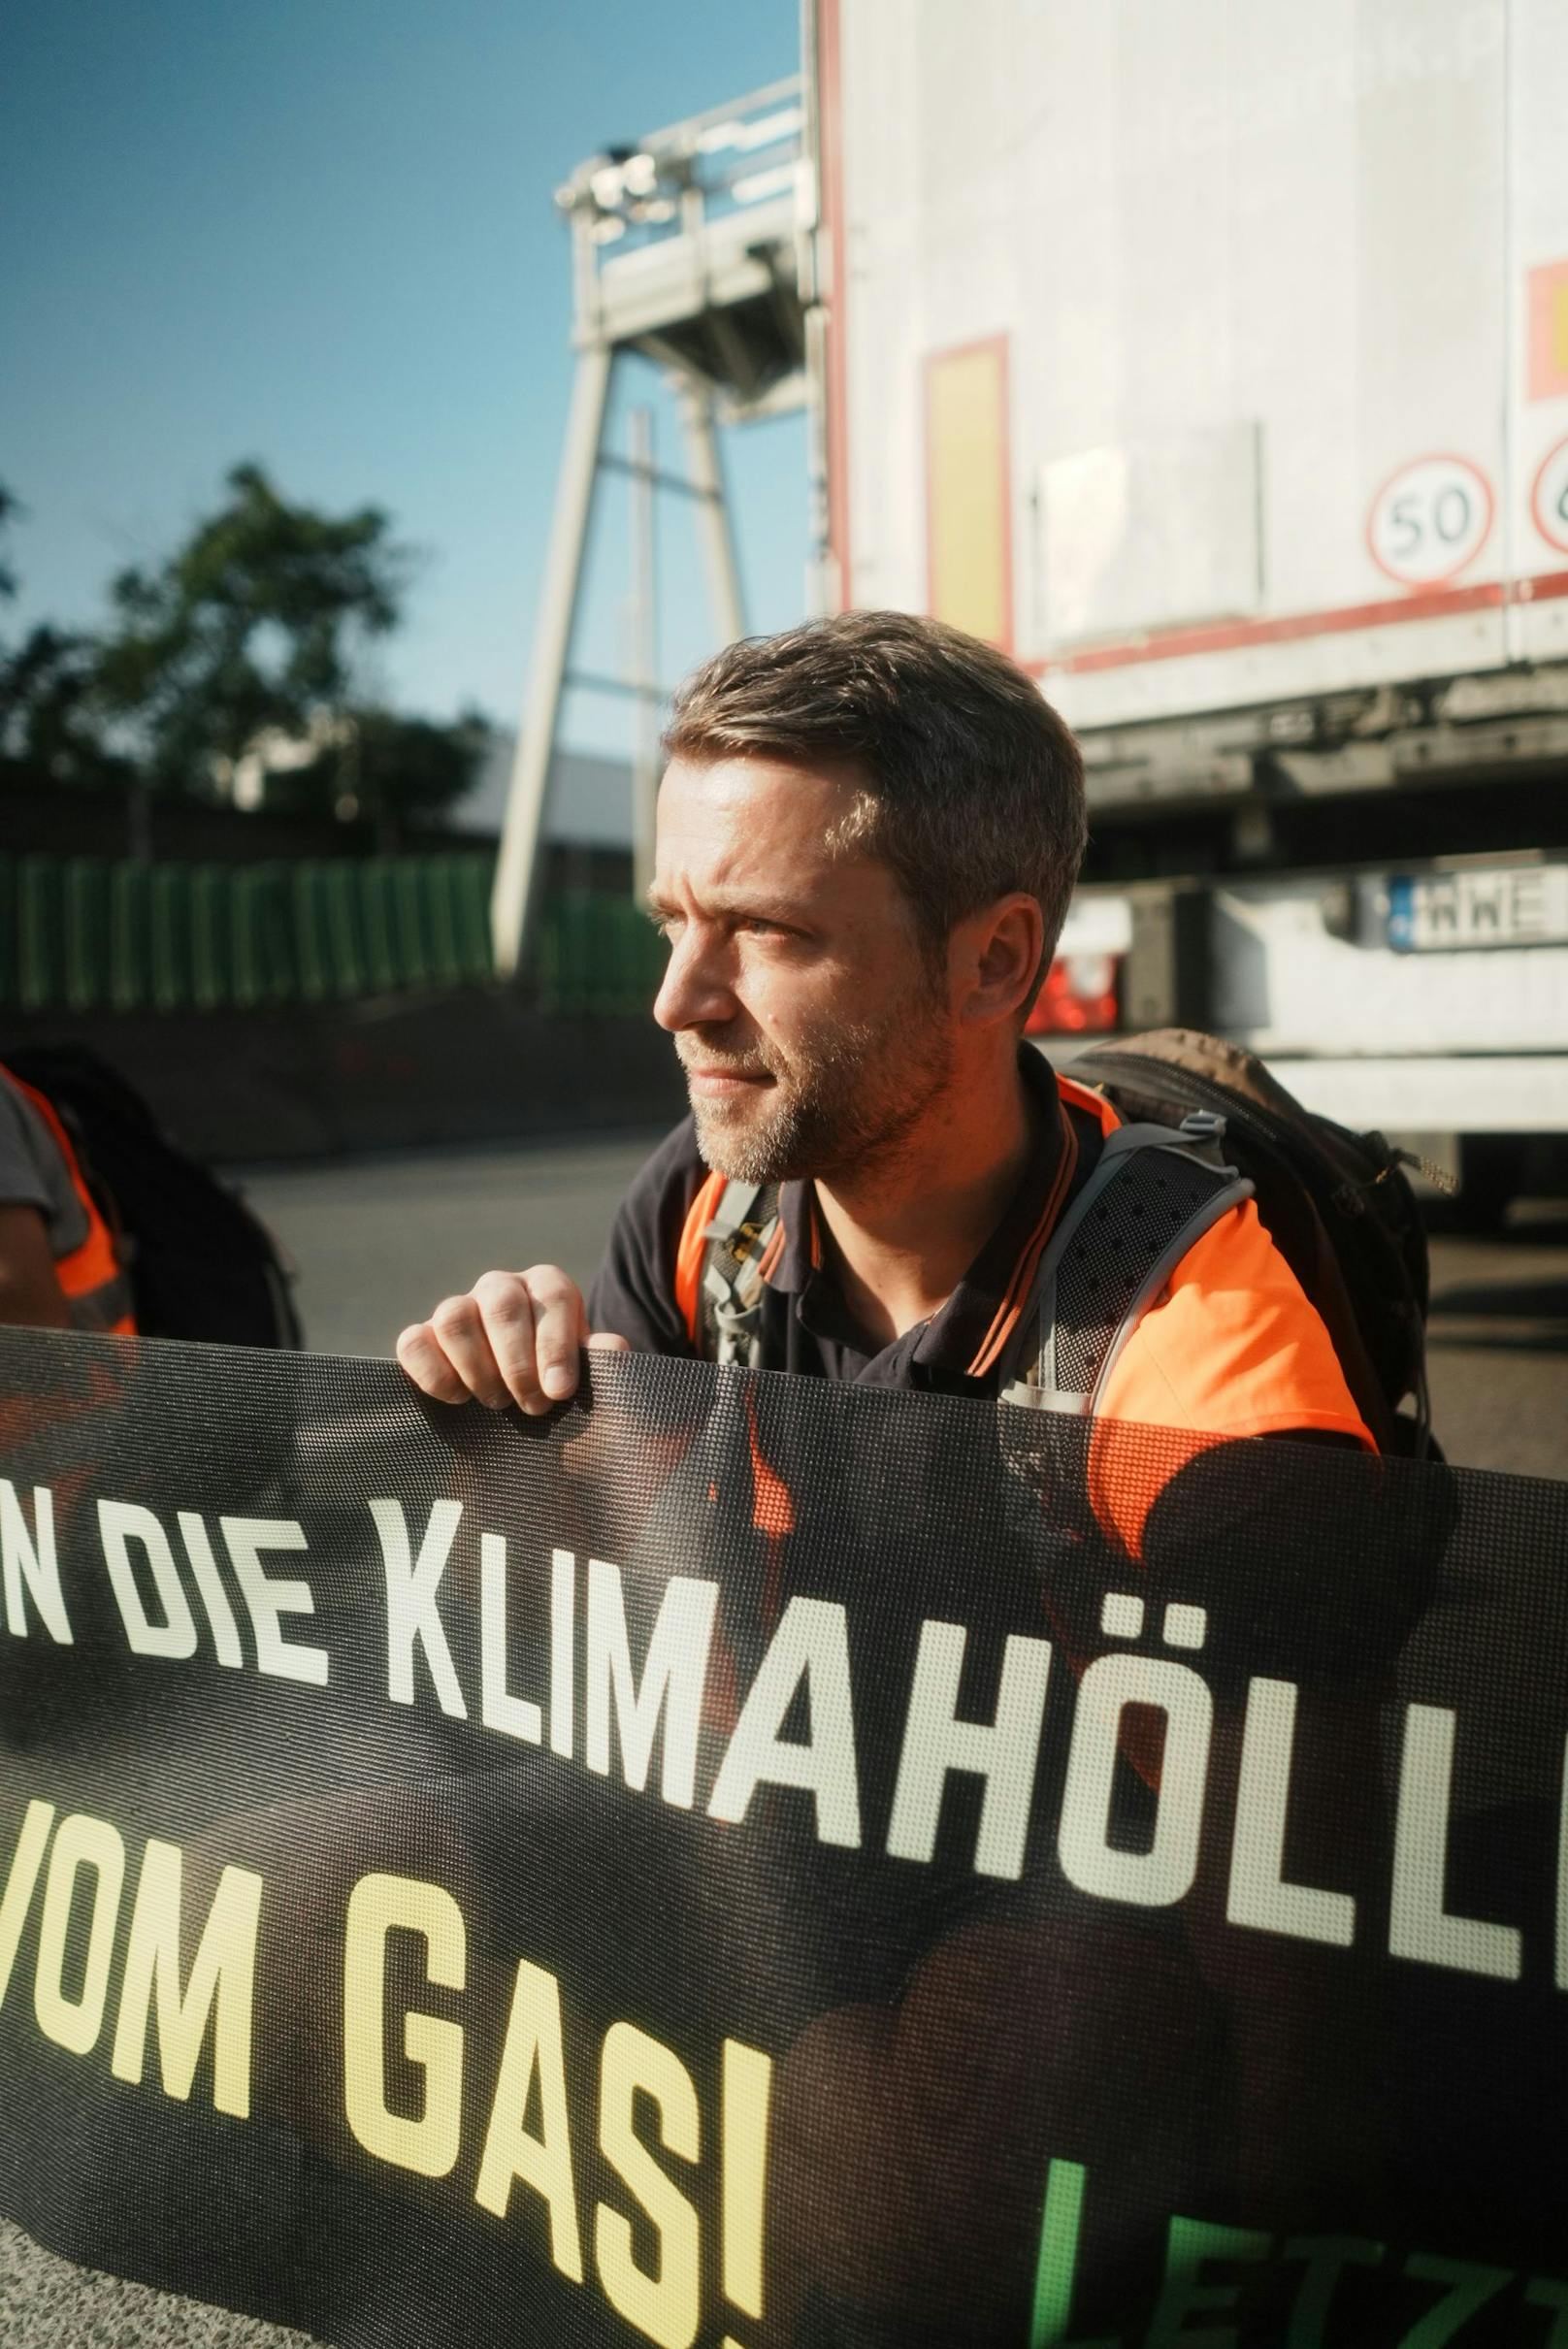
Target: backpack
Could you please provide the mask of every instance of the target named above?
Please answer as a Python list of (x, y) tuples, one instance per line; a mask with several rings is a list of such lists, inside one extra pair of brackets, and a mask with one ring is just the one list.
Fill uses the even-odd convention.
[(130, 1282), (139, 1335), (298, 1349), (304, 1338), (289, 1291), (291, 1276), (266, 1227), (236, 1191), (166, 1137), (143, 1097), (96, 1054), (81, 1046), (31, 1046), (5, 1053), (5, 1065), (49, 1099), (71, 1138), (86, 1182), (116, 1238)]
[[(1211, 1225), (1248, 1197), (1328, 1332), (1354, 1401), (1382, 1452), (1423, 1456), (1432, 1447), (1423, 1354), (1429, 1276), (1424, 1229), (1399, 1153), (1380, 1134), (1357, 1135), (1303, 1108), (1251, 1053), (1197, 1031), (1166, 1028), (1096, 1045), (1071, 1062), (1070, 1080), (1102, 1093), (1123, 1119), (1066, 1202), (1046, 1248), (997, 1384), (1002, 1401), (1089, 1416), (1122, 1349), (1178, 1263)], [(764, 1263), (778, 1229), (777, 1186), (730, 1183), (707, 1228), (699, 1296), (703, 1354), (712, 1359), (756, 1362), (759, 1356)], [(1400, 1408), (1414, 1395), (1414, 1418)]]
[[(1103, 1093), (1123, 1118), (1184, 1130), (1195, 1116), (1220, 1121), (1225, 1150), (1248, 1183), (1261, 1222), (1327, 1329), (1350, 1391), (1380, 1451), (1422, 1457), (1433, 1451), (1425, 1365), (1425, 1325), (1429, 1297), (1428, 1250), (1420, 1207), (1403, 1167), (1418, 1162), (1376, 1131), (1357, 1134), (1302, 1106), (1258, 1058), (1237, 1045), (1190, 1029), (1168, 1028), (1104, 1043), (1078, 1056), (1070, 1065), (1073, 1078)], [(1401, 1410), (1414, 1397), (1414, 1417)]]

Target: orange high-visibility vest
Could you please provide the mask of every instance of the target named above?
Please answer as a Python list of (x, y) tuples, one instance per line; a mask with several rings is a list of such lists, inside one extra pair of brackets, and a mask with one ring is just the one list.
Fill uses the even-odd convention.
[(71, 1324), (78, 1329), (126, 1335), (137, 1334), (131, 1288), (113, 1232), (86, 1182), (66, 1127), (46, 1095), (0, 1066), (0, 1073), (37, 1111), (58, 1150), (87, 1222), (86, 1237), (76, 1247), (55, 1259), (55, 1273), (68, 1303)]
[[(1091, 1439), (1087, 1473), (1091, 1505), (1102, 1528), (1131, 1558), (1141, 1561), (1144, 1527), (1159, 1493), (1182, 1466), (1214, 1444), (1270, 1434), (1331, 1432), (1374, 1452), (1377, 1446), (1354, 1400), (1327, 1329), (1248, 1198), (1227, 1211), (1194, 1241), (1132, 1329), (1104, 1381)], [(993, 1367), (1029, 1306), (1031, 1283), (1071, 1179), (1077, 1147), (1070, 1126), (1056, 1180), (1020, 1256), (998, 1314), (968, 1372), (977, 1378)], [(702, 1184), (687, 1215), (676, 1254), (675, 1296), (694, 1346), (702, 1345), (701, 1291), (709, 1222), (720, 1209), (727, 1178), (714, 1173)], [(1094, 1115), (1107, 1137), (1123, 1121), (1105, 1097), (1058, 1073), (1057, 1088), (1063, 1102)], [(760, 1268), (766, 1278), (781, 1252), (781, 1229), (766, 1249)], [(1150, 1446), (1147, 1428), (1169, 1431), (1163, 1446)]]

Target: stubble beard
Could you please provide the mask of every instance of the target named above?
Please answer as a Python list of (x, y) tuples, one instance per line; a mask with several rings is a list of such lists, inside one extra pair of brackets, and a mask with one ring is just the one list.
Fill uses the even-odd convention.
[(753, 1073), (762, 1068), (775, 1080), (771, 1087), (728, 1102), (694, 1096), (692, 1104), (699, 1151), (706, 1166), (733, 1179), (755, 1184), (882, 1174), (898, 1163), (915, 1130), (951, 1081), (953, 1056), (949, 1040), (923, 1004), (913, 1003), (880, 1022), (833, 1022), (803, 1040), (787, 1065), (757, 1049), (741, 1051), (719, 1042), (692, 1044), (689, 1057), (704, 1067)]

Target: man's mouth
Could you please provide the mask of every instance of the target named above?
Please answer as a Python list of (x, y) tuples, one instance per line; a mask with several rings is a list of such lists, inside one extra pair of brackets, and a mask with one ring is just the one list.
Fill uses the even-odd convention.
[(685, 1063), (685, 1071), (692, 1093), (719, 1100), (772, 1085), (775, 1081), (771, 1073), (764, 1069), (749, 1069), (712, 1063)]

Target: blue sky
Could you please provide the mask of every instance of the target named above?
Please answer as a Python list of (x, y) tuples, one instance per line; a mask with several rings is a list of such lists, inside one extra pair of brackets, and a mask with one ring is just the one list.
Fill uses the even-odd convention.
[[(28, 509), (10, 545), (23, 594), (1, 617), (8, 634), (37, 617), (91, 624), (112, 572), (170, 549), (240, 458), (259, 458), (288, 495), (340, 508), (379, 503), (425, 556), (404, 629), (377, 653), (378, 687), (403, 706), (445, 715), (470, 702), (511, 724), (520, 701), (571, 382), (569, 240), (550, 198), (581, 157), (798, 69), (796, 0), (601, 0), (590, 10), (511, 0), (55, 0), (11, 16), (0, 85), (0, 476)], [(752, 628), (784, 626), (802, 612), (806, 530), (803, 425), (796, 417), (727, 436)], [(710, 640), (687, 513), (668, 499), (661, 506), (666, 677), (701, 657)], [(621, 667), (626, 589), (622, 490), (606, 484), (578, 657), (585, 667)], [(624, 741), (622, 710), (579, 695), (566, 712), (570, 737), (609, 748)], [(630, 366), (622, 396), (660, 396), (653, 371)], [(660, 416), (662, 459), (677, 456), (672, 420)]]

